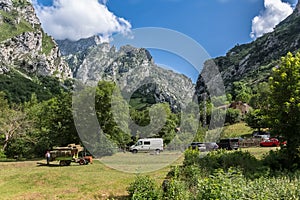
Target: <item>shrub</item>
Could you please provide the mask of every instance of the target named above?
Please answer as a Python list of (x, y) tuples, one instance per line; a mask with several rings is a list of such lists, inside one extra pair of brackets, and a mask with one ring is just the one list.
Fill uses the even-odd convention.
[(1, 148), (0, 151), (0, 158), (3, 158), (1, 159), (6, 158), (6, 155), (5, 155), (3, 150)]
[(221, 169), (215, 171), (212, 176), (198, 181), (198, 186), (197, 190), (196, 199), (242, 199), (256, 199), (260, 200), (269, 199), (299, 199), (300, 195), (299, 175), (291, 179), (285, 176), (281, 176), (276, 178), (268, 178), (262, 177), (252, 180), (247, 179), (242, 175), (241, 171), (231, 168), (226, 173)]
[(180, 200), (189, 199), (190, 194), (189, 191), (186, 186), (185, 182), (179, 180), (173, 179), (171, 179), (166, 185), (164, 193), (164, 199), (169, 200)]
[(199, 163), (200, 155), (200, 154), (198, 150), (194, 150), (189, 148), (190, 149), (188, 149), (184, 152), (184, 156), (185, 158), (183, 162), (184, 166), (194, 165), (195, 164)]
[(160, 199), (160, 193), (158, 189), (157, 189), (153, 180), (148, 176), (137, 176), (134, 182), (133, 181), (127, 189), (130, 199), (133, 200), (141, 200), (146, 199), (153, 200)]
[(241, 111), (237, 109), (229, 108), (226, 110), (226, 114), (225, 121), (226, 123), (233, 124), (241, 121)]
[(246, 181), (240, 171), (238, 171), (231, 169), (226, 173), (221, 169), (218, 169), (214, 174), (207, 178), (199, 180), (198, 183), (198, 188), (197, 199), (239, 199), (242, 194), (242, 190), (241, 185), (246, 185)]
[[(240, 168), (246, 177), (251, 178), (260, 177), (261, 175), (265, 175), (266, 167), (263, 166), (261, 161), (258, 160), (252, 155), (248, 152), (238, 151), (229, 151), (222, 149), (215, 151), (211, 151), (205, 156), (201, 157), (199, 151), (189, 149), (185, 151), (184, 167), (183, 172), (183, 176), (191, 178), (192, 174), (198, 173), (198, 175), (202, 174), (202, 176), (211, 174), (217, 169), (222, 169), (226, 172), (230, 167)], [(191, 172), (190, 168), (198, 168), (198, 170)]]
[(271, 150), (268, 154), (264, 156), (263, 161), (264, 165), (268, 166), (271, 170), (273, 172), (280, 171), (288, 169), (290, 171), (294, 171), (300, 168), (300, 161), (293, 163), (293, 165), (290, 165), (290, 161), (288, 158), (287, 153), (287, 149), (285, 148), (280, 149), (282, 150), (277, 150), (275, 151)]

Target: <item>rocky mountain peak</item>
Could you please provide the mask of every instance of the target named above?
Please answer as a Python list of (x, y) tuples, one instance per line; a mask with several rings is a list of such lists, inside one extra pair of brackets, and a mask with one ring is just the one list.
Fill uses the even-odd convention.
[(6, 12), (10, 12), (12, 7), (12, 1), (10, 0), (1, 0), (0, 3), (0, 10), (2, 10)]
[(87, 50), (89, 47), (94, 46), (95, 46), (102, 43), (101, 38), (98, 36), (92, 36), (94, 37), (84, 38), (77, 41), (72, 41), (68, 39), (62, 40), (56, 40), (56, 41), (60, 48), (62, 55), (66, 55), (73, 54)]
[[(140, 94), (144, 96), (152, 95), (156, 102), (169, 102), (174, 112), (180, 108), (180, 104), (186, 101), (191, 100), (194, 94), (194, 86), (191, 80), (185, 76), (159, 67), (155, 64), (149, 51), (144, 48), (138, 48), (128, 45), (122, 46), (118, 49), (108, 43), (103, 43), (95, 45), (93, 42), (91, 46), (86, 46), (84, 50), (74, 53), (72, 49), (75, 46), (80, 45), (81, 41), (74, 42), (66, 41), (58, 41), (58, 44), (63, 44), (64, 52), (70, 52), (64, 56), (64, 57), (73, 71), (73, 76), (77, 79), (89, 85), (96, 85), (100, 80), (109, 81), (114, 81), (126, 95), (136, 91)], [(87, 41), (93, 41), (92, 37)]]
[(5, 73), (11, 70), (12, 68), (30, 73), (48, 76), (48, 75), (57, 77), (61, 79), (69, 78), (72, 74), (67, 64), (61, 59), (58, 47), (53, 38), (49, 36), (42, 30), (40, 22), (35, 13), (33, 6), (29, 0), (0, 0), (0, 33), (1, 31), (0, 40), (0, 73)]
[(299, 0), (295, 8), (294, 12), (298, 13), (299, 15), (300, 11), (300, 2)]

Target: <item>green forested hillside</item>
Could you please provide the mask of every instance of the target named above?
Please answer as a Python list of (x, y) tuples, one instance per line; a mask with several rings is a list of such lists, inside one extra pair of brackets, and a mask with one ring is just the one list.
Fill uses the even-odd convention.
[[(281, 57), (286, 55), (289, 52), (296, 53), (300, 48), (300, 16), (297, 9), (295, 9), (294, 13), (287, 18), (274, 28), (274, 32), (267, 33), (248, 44), (238, 44), (227, 52), (226, 55), (218, 57), (213, 60), (220, 70), (227, 92), (231, 93), (232, 91), (234, 82), (243, 82), (251, 88), (260, 82), (267, 81), (267, 79), (270, 75), (272, 68), (279, 64)], [(201, 85), (201, 79), (199, 77), (196, 88), (200, 91)]]

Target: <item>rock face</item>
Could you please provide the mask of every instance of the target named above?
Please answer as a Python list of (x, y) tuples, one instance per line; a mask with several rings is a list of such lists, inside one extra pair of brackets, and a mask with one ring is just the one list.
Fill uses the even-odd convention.
[[(180, 104), (185, 104), (193, 98), (194, 92), (194, 86), (191, 80), (182, 74), (178, 74), (170, 70), (166, 70), (156, 65), (149, 51), (143, 48), (137, 48), (130, 46), (123, 46), (118, 50), (107, 43), (96, 44), (96, 42), (91, 46), (73, 54), (73, 47), (77, 45), (70, 41), (59, 41), (58, 44), (64, 44), (63, 50), (65, 55), (66, 60), (73, 70), (73, 76), (78, 79), (87, 84), (94, 85), (100, 80), (113, 81), (117, 83), (124, 95), (129, 98), (135, 92), (144, 95), (152, 94), (154, 97), (156, 102), (169, 102), (174, 112), (183, 106)], [(89, 41), (95, 41), (95, 37), (91, 37)]]
[[(233, 48), (224, 56), (218, 57), (213, 60), (218, 67), (225, 84), (226, 90), (230, 92), (233, 82), (238, 81), (243, 81), (247, 83), (250, 88), (262, 81), (266, 81), (270, 74), (272, 68), (278, 64), (281, 57), (286, 55), (289, 52), (297, 52), (300, 48), (300, 3), (299, 1), (293, 13), (278, 25), (276, 27), (273, 32), (267, 33), (261, 37), (250, 43), (241, 45), (237, 45)], [(203, 80), (199, 76), (197, 83), (197, 93), (201, 93), (204, 87)]]
[(26, 0), (0, 0), (0, 18), (2, 22), (0, 25), (1, 34), (0, 43), (0, 73), (4, 73), (10, 70), (11, 68), (20, 69), (27, 72), (42, 75), (47, 75), (55, 76), (61, 79), (70, 78), (72, 75), (71, 71), (66, 63), (61, 59), (59, 50), (57, 45), (53, 39), (43, 32), (39, 21), (30, 2)]
[(0, 1), (0, 9), (6, 12), (10, 12), (12, 8), (13, 4), (12, 6), (12, 1), (10, 0), (4, 0)]

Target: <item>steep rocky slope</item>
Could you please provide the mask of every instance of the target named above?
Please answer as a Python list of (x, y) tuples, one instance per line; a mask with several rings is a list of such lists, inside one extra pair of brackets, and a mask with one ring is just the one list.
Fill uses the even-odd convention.
[(12, 70), (17, 70), (28, 74), (54, 76), (63, 79), (68, 78), (72, 76), (71, 71), (66, 63), (61, 59), (59, 50), (57, 45), (52, 38), (43, 32), (40, 22), (36, 15), (32, 6), (29, 0), (0, 0), (0, 74), (6, 73)]
[[(213, 60), (218, 67), (221, 73), (227, 91), (230, 91), (233, 81), (245, 81), (250, 87), (259, 82), (267, 80), (272, 68), (277, 65), (281, 56), (285, 56), (289, 52), (297, 52), (300, 48), (300, 2), (299, 2), (293, 13), (276, 27), (273, 32), (265, 34), (261, 37), (252, 42), (247, 44), (237, 45), (233, 48), (224, 56), (218, 57)], [(199, 77), (196, 88), (199, 94), (203, 89), (203, 80)]]
[[(180, 109), (180, 103), (186, 103), (186, 101), (191, 100), (194, 94), (194, 86), (191, 80), (182, 74), (178, 74), (170, 70), (163, 69), (155, 64), (150, 52), (143, 48), (137, 48), (130, 46), (123, 46), (118, 50), (107, 43), (98, 43), (98, 37), (91, 37), (91, 38), (73, 42), (65, 40), (63, 41), (57, 41), (61, 48), (66, 60), (73, 71), (73, 76), (87, 84), (95, 84), (100, 80), (113, 81), (117, 83), (125, 96), (129, 97), (134, 93), (138, 96), (152, 96), (155, 102), (151, 103), (164, 102), (169, 102), (174, 110)], [(83, 43), (86, 44), (90, 44), (90, 47), (83, 45), (79, 45)], [(79, 51), (75, 52), (73, 50), (76, 46)]]

